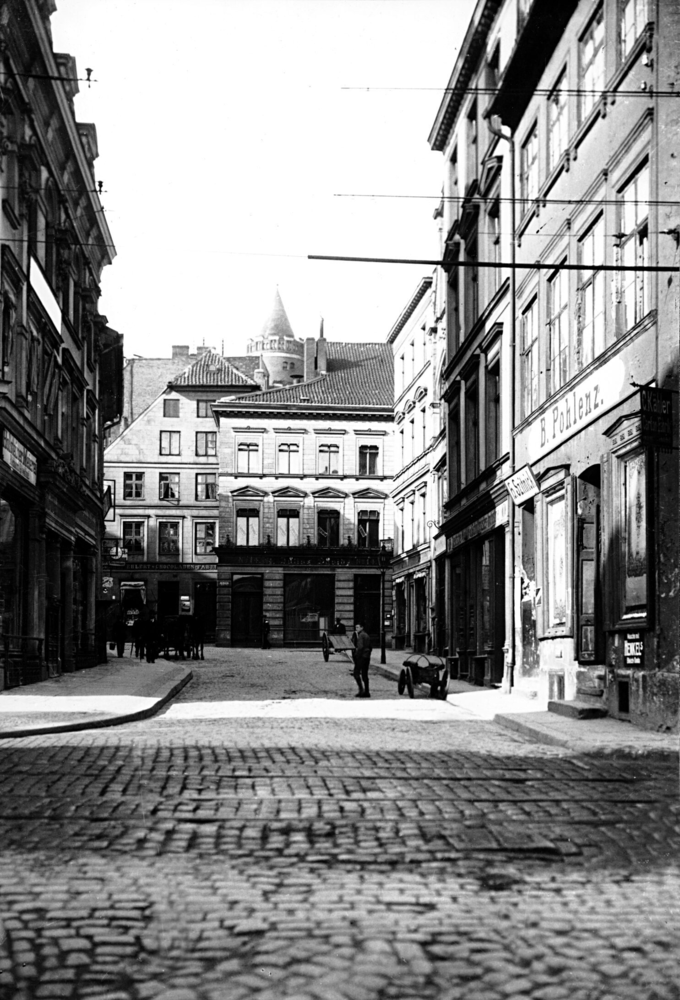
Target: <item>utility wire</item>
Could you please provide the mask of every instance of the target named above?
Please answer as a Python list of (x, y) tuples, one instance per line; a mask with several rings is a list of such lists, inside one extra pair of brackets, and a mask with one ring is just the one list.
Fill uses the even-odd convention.
[(438, 266), (446, 269), (458, 267), (522, 270), (555, 271), (563, 270), (570, 271), (588, 271), (668, 273), (677, 273), (680, 269), (677, 265), (672, 266), (650, 265), (597, 265), (533, 262), (521, 263), (469, 260), (446, 261), (441, 259), (422, 259), (366, 257), (326, 255), (310, 255), (306, 259), (322, 261), (420, 265), (425, 266)]
[(617, 205), (644, 204), (656, 206), (669, 206), (680, 207), (680, 203), (677, 199), (673, 200), (650, 199), (646, 198), (634, 199), (590, 198), (565, 199), (546, 197), (528, 197), (516, 196), (514, 199), (508, 196), (498, 196), (485, 199), (479, 196), (414, 194), (346, 193), (336, 193), (332, 196), (337, 198), (378, 199), (393, 199), (434, 200), (440, 202), (454, 202), (482, 206), (499, 202), (532, 205), (543, 207), (547, 205), (559, 205), (578, 206), (591, 204), (600, 205)]
[[(539, 95), (551, 98), (561, 94), (574, 96), (587, 95), (593, 95), (601, 97), (636, 96), (647, 97), (680, 97), (680, 90), (655, 90), (650, 86), (646, 89), (626, 90), (622, 89), (556, 88), (537, 88), (532, 90), (532, 96)], [(340, 90), (367, 92), (373, 91), (384, 92), (423, 92), (458, 93), (462, 91), (466, 96), (475, 95), (496, 95), (501, 93), (501, 88), (485, 87), (403, 87), (371, 86), (342, 86)], [(519, 88), (502, 88), (503, 94), (523, 95), (526, 90)]]

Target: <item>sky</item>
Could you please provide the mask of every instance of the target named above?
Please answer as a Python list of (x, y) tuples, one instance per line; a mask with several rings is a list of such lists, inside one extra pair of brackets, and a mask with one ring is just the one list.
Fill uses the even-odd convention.
[(95, 176), (103, 185), (102, 203), (118, 254), (113, 265), (104, 269), (100, 307), (111, 325), (125, 335), (125, 356), (168, 357), (174, 344), (209, 345), (231, 356), (245, 353), (248, 339), (257, 335), (268, 317), (277, 286), (297, 338), (317, 335), (323, 317), (325, 336), (336, 341), (384, 342), (428, 266), (309, 261), (310, 254), (432, 259), (438, 256), (437, 226), (433, 218), (443, 180), (443, 156), (430, 150), (427, 139), (474, 6), (473, 0), (59, 0), (51, 22), (55, 49), (75, 56), (80, 78), (92, 67), (92, 85), (82, 82), (75, 104), (77, 120), (96, 123), (99, 147)]

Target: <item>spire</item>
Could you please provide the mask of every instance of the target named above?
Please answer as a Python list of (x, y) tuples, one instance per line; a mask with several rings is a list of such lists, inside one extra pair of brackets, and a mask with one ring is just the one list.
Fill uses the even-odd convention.
[(268, 319), (264, 325), (261, 332), (261, 337), (282, 337), (294, 339), (294, 334), (284, 307), (279, 291), (277, 286), (276, 290), (272, 310)]

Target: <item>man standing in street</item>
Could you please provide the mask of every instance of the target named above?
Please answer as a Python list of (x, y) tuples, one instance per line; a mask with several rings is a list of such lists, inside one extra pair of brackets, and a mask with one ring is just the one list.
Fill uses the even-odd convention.
[(359, 691), (356, 697), (370, 697), (368, 673), (371, 653), (372, 649), (372, 643), (370, 635), (364, 630), (363, 623), (359, 622), (355, 624), (355, 635), (356, 639), (355, 643), (354, 658), (355, 667), (353, 672), (359, 688)]

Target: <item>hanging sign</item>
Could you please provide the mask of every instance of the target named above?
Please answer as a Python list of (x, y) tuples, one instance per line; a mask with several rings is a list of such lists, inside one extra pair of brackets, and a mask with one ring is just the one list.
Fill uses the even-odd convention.
[(643, 387), (640, 391), (641, 436), (643, 445), (659, 450), (672, 450), (673, 430), (673, 418), (672, 395), (670, 391), (653, 387)]
[(531, 469), (528, 465), (525, 465), (505, 481), (505, 484), (511, 497), (517, 505), (521, 505), (539, 493), (539, 487)]

